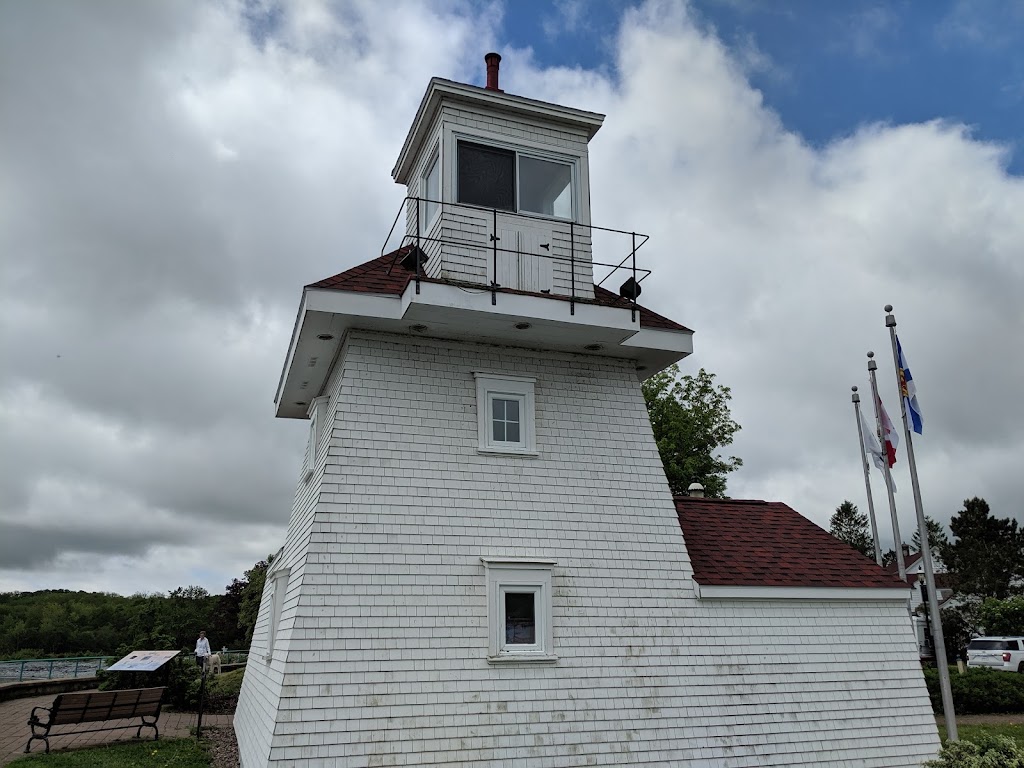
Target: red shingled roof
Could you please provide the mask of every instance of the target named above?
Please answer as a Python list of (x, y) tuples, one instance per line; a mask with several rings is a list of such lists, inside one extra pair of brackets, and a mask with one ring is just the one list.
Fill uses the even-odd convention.
[(694, 571), (694, 579), (702, 585), (804, 587), (877, 588), (899, 588), (905, 586), (902, 581), (787, 506), (777, 502), (722, 500), (691, 497), (676, 497), (675, 503), (686, 546)]
[[(404, 247), (335, 275), (305, 286), (309, 288), (319, 288), (389, 295), (401, 295), (410, 281), (414, 277), (414, 273), (402, 267), (398, 262), (410, 250), (411, 246)], [(693, 331), (638, 304), (640, 326), (645, 328), (691, 332)], [(631, 302), (601, 287), (595, 287), (595, 299), (577, 299), (578, 302), (610, 307), (630, 308)], [(569, 301), (569, 297), (499, 288), (499, 293), (519, 294), (560, 301)], [(444, 283), (452, 281), (421, 277), (422, 281)]]
[(414, 274), (397, 263), (411, 248), (407, 246), (332, 276), (308, 285), (307, 288), (325, 288), (357, 292), (393, 295), (401, 295)]

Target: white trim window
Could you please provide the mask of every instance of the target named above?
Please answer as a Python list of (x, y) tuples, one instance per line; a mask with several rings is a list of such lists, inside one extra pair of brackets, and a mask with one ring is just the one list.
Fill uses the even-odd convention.
[(425, 169), (421, 179), (421, 191), (419, 196), (424, 199), (422, 206), (422, 215), (421, 226), (424, 231), (430, 228), (441, 209), (441, 166), (439, 152), (435, 150)]
[(524, 662), (551, 663), (557, 661), (553, 647), (552, 602), (552, 572), (554, 561), (523, 558), (482, 558), (487, 577), (488, 613), (488, 663)]
[(319, 457), (319, 443), (322, 438), (327, 406), (330, 398), (326, 396), (322, 396), (313, 399), (308, 408), (309, 426), (307, 444), (302, 475), (304, 481), (308, 481), (314, 473)]
[(534, 390), (535, 379), (531, 378), (474, 372), (477, 386), (477, 402), (479, 450), (483, 452), (536, 455), (535, 436), (535, 413)]
[(267, 650), (264, 658), (269, 661), (272, 657), (277, 637), (291, 569), (282, 568), (267, 575), (266, 585), (271, 589), (270, 599), (271, 603), (269, 614)]
[(575, 220), (576, 164), (570, 160), (462, 139), (457, 139), (456, 159), (457, 199), (459, 203), (566, 220)]

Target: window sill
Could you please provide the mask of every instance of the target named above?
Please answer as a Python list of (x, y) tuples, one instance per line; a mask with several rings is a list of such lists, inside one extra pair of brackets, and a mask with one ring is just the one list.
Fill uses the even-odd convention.
[(559, 658), (555, 655), (532, 653), (509, 653), (495, 656), (487, 656), (487, 663), (491, 665), (518, 664), (556, 664)]
[(477, 452), (482, 455), (492, 455), (499, 456), (516, 455), (535, 458), (540, 456), (537, 451), (523, 448), (480, 447)]
[(457, 200), (455, 204), (460, 207), (473, 209), (489, 213), (495, 211), (499, 214), (505, 214), (530, 219), (534, 219), (559, 223), (574, 224), (581, 224), (582, 222), (576, 217), (563, 217), (555, 215), (529, 211), (521, 209), (514, 209), (490, 206), (461, 200)]

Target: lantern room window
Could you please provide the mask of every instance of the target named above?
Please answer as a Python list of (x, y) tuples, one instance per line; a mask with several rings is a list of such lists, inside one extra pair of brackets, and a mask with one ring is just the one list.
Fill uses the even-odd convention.
[(574, 203), (573, 164), (534, 156), (517, 151), (458, 141), (457, 202), (512, 212), (535, 214), (571, 220), (574, 216)]

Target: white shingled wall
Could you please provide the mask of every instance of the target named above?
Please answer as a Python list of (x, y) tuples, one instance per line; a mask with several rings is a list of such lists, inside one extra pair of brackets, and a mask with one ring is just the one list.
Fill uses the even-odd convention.
[[(789, 766), (796, 765), (917, 766), (938, 749), (936, 732), (903, 602), (751, 602), (698, 600), (693, 593), (690, 568), (634, 372), (622, 361), (354, 332), (331, 383), (333, 430), (322, 476), (301, 484), (282, 561), (293, 569), (274, 658), (263, 660), (268, 605), (264, 604), (235, 724), (245, 767), (279, 765), (395, 766), (416, 765)], [(485, 578), (481, 555), (553, 558), (553, 616), (556, 665), (488, 665)], [(481, 455), (478, 451), (474, 370), (536, 377), (537, 458)], [(274, 726), (266, 713), (280, 708)]]
[[(306, 467), (301, 467), (284, 546), (269, 569), (250, 648), (249, 660), (234, 721), (235, 732), (246, 736), (239, 738), (242, 761), (247, 765), (263, 765), (267, 763), (276, 722), (285, 669), (284, 664), (299, 596), (316, 506), (322, 486), (322, 479), (332, 439), (333, 415), (337, 402), (336, 393), (325, 412), (313, 474), (306, 478)], [(275, 652), (271, 658), (267, 657), (271, 608), (271, 590), (265, 586), (272, 584), (273, 574), (282, 569), (289, 571), (275, 643)], [(346, 345), (342, 346), (341, 356), (345, 354)]]

